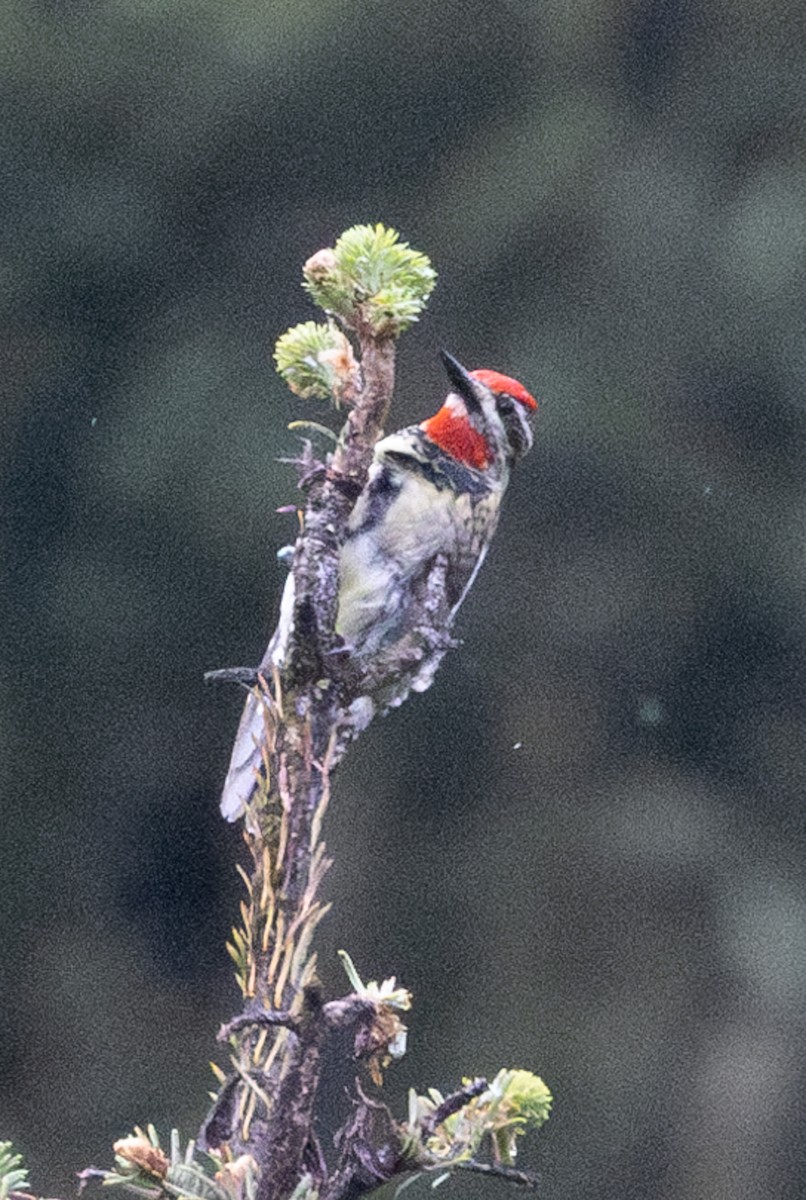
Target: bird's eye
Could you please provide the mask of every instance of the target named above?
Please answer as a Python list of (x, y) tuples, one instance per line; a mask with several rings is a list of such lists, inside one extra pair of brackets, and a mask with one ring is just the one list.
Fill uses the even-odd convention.
[(515, 402), (512, 397), (504, 393), (498, 393), (496, 397), (496, 401), (498, 409), (505, 414), (509, 414), (515, 412)]

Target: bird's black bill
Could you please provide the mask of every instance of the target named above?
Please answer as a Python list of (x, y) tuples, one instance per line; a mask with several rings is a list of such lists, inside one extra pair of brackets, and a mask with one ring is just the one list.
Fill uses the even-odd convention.
[(481, 413), (482, 409), (478, 395), (478, 385), (462, 365), (444, 349), (439, 352), (451, 386), (466, 402), (469, 412)]

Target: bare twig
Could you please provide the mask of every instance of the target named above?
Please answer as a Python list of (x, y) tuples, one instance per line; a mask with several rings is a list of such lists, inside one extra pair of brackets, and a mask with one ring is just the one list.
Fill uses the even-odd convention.
[(250, 687), (254, 686), (258, 681), (259, 673), (256, 667), (234, 667), (212, 670), (204, 673), (204, 682), (213, 683), (235, 683)]
[(538, 1186), (539, 1181), (537, 1177), (529, 1173), (501, 1165), (482, 1163), (472, 1159), (456, 1163), (455, 1168), (500, 1179), (527, 1188), (534, 1188)]
[[(227, 1041), (235, 1034), (249, 1027), (281, 1027), (297, 1033), (301, 1024), (299, 1018), (285, 1010), (275, 1011), (250, 1007), (221, 1027), (217, 1036), (218, 1041)], [(375, 1005), (364, 997), (352, 993), (347, 996), (324, 1004), (321, 1009), (322, 1019), (327, 1027), (332, 1030), (349, 1028), (359, 1022), (365, 1022), (372, 1019), (376, 1011)]]
[(435, 1129), (447, 1119), (467, 1105), (470, 1100), (484, 1092), (489, 1085), (486, 1079), (479, 1077), (472, 1081), (448, 1096), (434, 1110), (431, 1114), (423, 1119), (421, 1123), (421, 1139), (424, 1143), (433, 1133)]
[(300, 1024), (297, 1018), (287, 1011), (258, 1010), (244, 1012), (221, 1027), (217, 1036), (217, 1041), (227, 1041), (235, 1034), (249, 1027), (284, 1027), (296, 1033)]

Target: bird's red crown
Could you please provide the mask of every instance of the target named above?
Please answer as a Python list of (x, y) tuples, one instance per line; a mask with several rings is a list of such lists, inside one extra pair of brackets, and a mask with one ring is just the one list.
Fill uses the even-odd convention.
[(536, 400), (519, 381), (496, 371), (487, 369), (479, 369), (470, 372), (471, 376), (489, 389), (493, 393), (502, 393), (510, 396), (531, 410), (536, 410), (538, 406)]

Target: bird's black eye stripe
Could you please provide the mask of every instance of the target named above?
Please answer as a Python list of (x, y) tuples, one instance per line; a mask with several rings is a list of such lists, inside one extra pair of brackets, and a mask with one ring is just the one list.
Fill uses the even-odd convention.
[(499, 409), (506, 413), (511, 413), (515, 411), (515, 406), (516, 402), (512, 397), (505, 393), (496, 393), (496, 404)]

